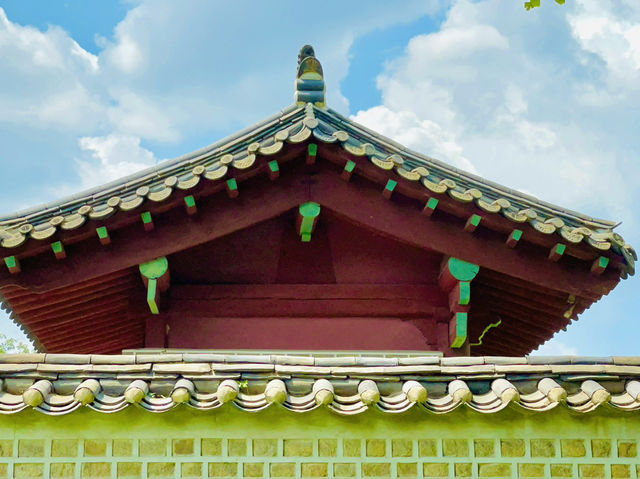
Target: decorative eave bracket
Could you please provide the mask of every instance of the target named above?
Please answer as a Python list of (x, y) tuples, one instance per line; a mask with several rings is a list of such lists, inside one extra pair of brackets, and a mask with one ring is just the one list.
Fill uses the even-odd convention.
[(460, 348), (467, 342), (467, 333), (468, 313), (470, 308), (471, 294), (471, 282), (476, 276), (479, 271), (479, 266), (475, 264), (466, 262), (453, 257), (447, 257), (443, 261), (438, 279), (439, 286), (444, 292), (448, 294), (448, 300), (451, 317), (449, 321), (449, 340), (451, 348)]
[(318, 203), (312, 202), (308, 202), (299, 206), (297, 224), (297, 230), (302, 242), (311, 242), (311, 236), (314, 230), (322, 207)]
[(139, 269), (144, 283), (147, 288), (147, 295), (146, 297), (149, 308), (152, 314), (160, 314), (162, 299), (162, 293), (169, 289), (170, 283), (170, 275), (168, 261), (166, 257), (161, 257), (149, 262), (140, 264)]

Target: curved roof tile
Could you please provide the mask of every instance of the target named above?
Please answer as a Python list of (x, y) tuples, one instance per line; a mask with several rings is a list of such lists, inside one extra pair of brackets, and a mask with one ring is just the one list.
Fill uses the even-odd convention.
[(527, 223), (540, 233), (560, 236), (559, 241), (574, 243), (585, 242), (595, 249), (602, 251), (612, 250), (624, 257), (627, 266), (620, 271), (623, 277), (634, 272), (634, 262), (638, 259), (635, 250), (613, 231), (615, 223), (590, 217), (556, 206), (457, 169), (439, 161), (408, 149), (354, 122), (331, 109), (308, 104), (300, 107), (292, 106), (260, 123), (210, 146), (100, 187), (45, 205), (16, 213), (0, 220), (0, 244), (5, 248), (16, 248), (30, 239), (42, 241), (52, 237), (59, 230), (71, 230), (83, 227), (91, 220), (105, 219), (120, 212), (139, 209), (146, 203), (160, 203), (170, 198), (173, 192), (180, 190), (188, 191), (203, 181), (222, 181), (233, 175), (234, 170), (242, 171), (258, 167), (256, 157), (277, 155), (285, 145), (313, 141), (339, 145), (351, 155), (365, 157), (374, 165), (387, 173), (390, 179), (400, 177), (420, 185), (428, 192), (448, 195), (459, 203), (472, 203), (487, 213), (501, 215), (516, 224)]
[(202, 410), (216, 409), (229, 402), (243, 410), (253, 412), (278, 405), (295, 412), (307, 412), (324, 406), (341, 415), (356, 415), (374, 407), (386, 413), (400, 413), (415, 407), (440, 415), (464, 406), (481, 413), (494, 413), (510, 406), (543, 413), (560, 405), (584, 414), (602, 406), (624, 411), (640, 410), (640, 358), (550, 358), (543, 364), (544, 358), (504, 358), (500, 357), (446, 358), (435, 356), (337, 357), (255, 354), (251, 355), (233, 354), (185, 353), (151, 354), (145, 353), (116, 356), (39, 354), (3, 356), (0, 371), (3, 381), (0, 396), (0, 413), (16, 413), (30, 407), (49, 415), (69, 414), (84, 405), (99, 412), (115, 412), (134, 405), (152, 412), (165, 412), (182, 405)]

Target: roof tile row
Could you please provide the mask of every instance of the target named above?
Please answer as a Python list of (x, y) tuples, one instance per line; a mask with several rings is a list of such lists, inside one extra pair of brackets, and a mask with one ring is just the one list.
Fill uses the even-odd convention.
[[(134, 404), (153, 412), (167, 411), (183, 403), (200, 410), (214, 409), (230, 401), (245, 411), (257, 411), (277, 403), (292, 411), (303, 412), (325, 406), (337, 413), (347, 415), (357, 414), (374, 407), (386, 412), (397, 413), (416, 407), (437, 413), (449, 412), (463, 405), (479, 412), (496, 412), (512, 404), (534, 411), (546, 411), (563, 403), (576, 412), (589, 412), (602, 405), (628, 411), (640, 409), (640, 358), (551, 358), (547, 363), (536, 357), (510, 358), (445, 358), (436, 356), (334, 357), (303, 355), (184, 353), (152, 354), (139, 353), (119, 356), (35, 354), (2, 356), (0, 371), (2, 390), (0, 394), (0, 413), (16, 413), (30, 406), (43, 413), (56, 415), (69, 413), (84, 405), (101, 412), (114, 412)], [(408, 359), (413, 360), (411, 365), (401, 364)], [(330, 365), (315, 365), (317, 361)]]
[(633, 274), (636, 252), (613, 229), (614, 223), (589, 217), (555, 206), (456, 169), (443, 163), (405, 148), (343, 117), (333, 110), (310, 105), (283, 111), (281, 117), (268, 119), (241, 135), (173, 161), (152, 170), (146, 170), (135, 176), (123, 179), (120, 185), (111, 184), (106, 188), (69, 201), (62, 200), (58, 205), (47, 205), (47, 209), (25, 212), (0, 221), (0, 244), (7, 249), (20, 246), (29, 238), (40, 240), (51, 238), (58, 230), (74, 230), (84, 225), (90, 220), (103, 220), (120, 211), (129, 211), (139, 208), (147, 201), (160, 202), (167, 200), (175, 190), (188, 190), (194, 188), (203, 178), (209, 181), (222, 180), (231, 174), (231, 169), (246, 170), (257, 166), (257, 156), (271, 156), (281, 151), (285, 143), (301, 143), (313, 138), (326, 144), (337, 144), (353, 155), (367, 157), (372, 164), (385, 171), (393, 171), (402, 178), (420, 184), (430, 193), (447, 194), (457, 202), (472, 203), (487, 213), (500, 214), (516, 224), (527, 223), (539, 232), (548, 235), (557, 234), (568, 243), (587, 243), (597, 250), (606, 251), (612, 249), (625, 258), (626, 266), (621, 274)]

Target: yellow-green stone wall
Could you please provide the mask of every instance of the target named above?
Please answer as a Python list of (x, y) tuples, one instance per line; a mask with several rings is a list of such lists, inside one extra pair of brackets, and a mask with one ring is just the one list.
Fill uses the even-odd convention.
[(526, 413), (517, 409), (486, 415), (463, 409), (441, 416), (415, 410), (406, 414), (392, 415), (373, 410), (353, 417), (337, 416), (324, 409), (301, 414), (273, 408), (254, 414), (243, 412), (228, 405), (215, 411), (203, 412), (181, 407), (165, 414), (154, 414), (131, 407), (121, 413), (103, 414), (84, 409), (62, 417), (51, 417), (32, 411), (0, 417), (0, 477), (123, 478), (278, 477), (575, 477), (638, 478), (640, 471), (637, 445), (640, 438), (640, 415), (609, 410), (580, 415), (560, 407), (547, 413)]

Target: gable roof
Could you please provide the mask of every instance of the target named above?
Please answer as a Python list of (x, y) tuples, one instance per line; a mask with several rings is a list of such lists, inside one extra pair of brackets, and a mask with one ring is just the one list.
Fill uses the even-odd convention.
[[(0, 270), (0, 304), (42, 350), (96, 353), (143, 347), (145, 334), (144, 316), (132, 317), (130, 301), (140, 293), (139, 264), (213, 241), (292, 211), (305, 201), (316, 200), (331, 213), (407, 245), (477, 263), (482, 268), (474, 283), (479, 310), (474, 310), (473, 337), (481, 337), (494, 319), (505, 318), (501, 327), (473, 347), (477, 355), (524, 354), (550, 338), (634, 270), (635, 252), (614, 230), (615, 224), (558, 207), (462, 171), (407, 148), (356, 123), (325, 105), (322, 68), (307, 46), (299, 59), (295, 104), (257, 124), (205, 148), (94, 189), (0, 219), (0, 254), (9, 268)], [(204, 212), (197, 216), (185, 215), (179, 207), (198, 200)], [(213, 196), (226, 188), (231, 198), (246, 186), (247, 191), (234, 203)], [(114, 232), (114, 243), (104, 249), (100, 230)], [(159, 228), (149, 235), (145, 219), (157, 214)], [(434, 221), (428, 221), (419, 211), (426, 204), (424, 212), (438, 204)], [(559, 263), (552, 256), (560, 247), (565, 259)], [(23, 272), (14, 266), (19, 259), (26, 259)], [(475, 236), (461, 231), (474, 231), (481, 219), (483, 224)], [(524, 241), (509, 244), (515, 232)], [(313, 199), (309, 181), (319, 186)], [(266, 180), (266, 172), (272, 180), (282, 173), (280, 183)], [(380, 200), (380, 189), (391, 202)], [(139, 224), (142, 215), (145, 233)]]
[(60, 230), (72, 230), (91, 227), (91, 220), (103, 220), (121, 212), (142, 211), (145, 203), (158, 203), (168, 200), (174, 192), (192, 190), (202, 181), (222, 182), (250, 170), (265, 167), (264, 162), (255, 161), (259, 156), (268, 159), (279, 153), (286, 144), (314, 142), (340, 146), (350, 155), (365, 157), (393, 181), (404, 179), (421, 185), (427, 194), (445, 194), (461, 204), (473, 204), (483, 212), (502, 216), (518, 227), (526, 225), (542, 234), (556, 237), (558, 241), (574, 244), (585, 243), (598, 252), (611, 251), (622, 257), (620, 272), (623, 278), (634, 272), (637, 256), (633, 248), (614, 230), (615, 222), (595, 218), (554, 205), (455, 168), (437, 160), (409, 149), (360, 125), (330, 108), (307, 103), (303, 106), (292, 105), (267, 119), (212, 145), (94, 189), (54, 202), (15, 213), (0, 220), (0, 245), (7, 250), (19, 247), (29, 240), (43, 241), (53, 237)]

